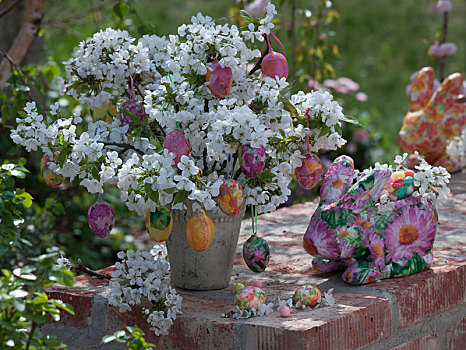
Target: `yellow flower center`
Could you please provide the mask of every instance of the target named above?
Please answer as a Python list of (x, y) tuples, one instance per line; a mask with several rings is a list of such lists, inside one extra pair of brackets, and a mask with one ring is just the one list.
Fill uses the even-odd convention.
[(339, 231), (338, 237), (341, 238), (343, 238), (349, 235), (349, 231), (347, 230), (343, 230)]
[(343, 182), (341, 178), (337, 178), (339, 179), (333, 183), (332, 186), (332, 187), (336, 189), (340, 189), (343, 185)]
[(416, 226), (412, 225), (405, 225), (403, 226), (402, 226), (399, 232), (399, 242), (402, 244), (410, 244), (416, 240), (418, 236), (418, 230)]
[(310, 239), (305, 239), (303, 243), (303, 245), (307, 253), (314, 256), (317, 255), (317, 250), (312, 240)]
[(372, 252), (375, 254), (375, 258), (377, 258), (381, 257), (383, 252), (383, 248), (379, 245), (375, 244), (372, 244), (371, 247)]

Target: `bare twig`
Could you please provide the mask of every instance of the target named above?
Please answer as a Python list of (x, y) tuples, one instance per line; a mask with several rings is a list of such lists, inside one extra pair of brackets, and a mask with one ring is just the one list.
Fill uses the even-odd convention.
[(291, 13), (291, 26), (292, 46), (292, 55), (291, 76), (291, 81), (295, 81), (296, 61), (296, 41), (295, 24), (296, 4), (295, 0), (292, 0)]
[(105, 142), (102, 143), (106, 146), (116, 146), (122, 148), (122, 152), (126, 152), (128, 150), (133, 150), (141, 155), (144, 155), (144, 151), (143, 153), (141, 150), (134, 148), (135, 147), (127, 143), (106, 142)]
[(22, 72), (20, 68), (4, 50), (0, 47), (0, 55), (4, 56), (5, 58), (10, 64), (18, 74), (19, 77), (23, 84), (29, 88), (28, 92), (27, 90), (28, 95), (28, 99), (31, 103), (33, 101), (31, 93), (31, 88), (28, 82), (26, 77)]
[(24, 0), (17, 0), (17, 1), (13, 3), (8, 7), (1, 12), (0, 13), (0, 18), (7, 14), (9, 12), (22, 2)]
[(89, 268), (83, 265), (81, 260), (78, 260), (76, 264), (73, 267), (73, 268), (76, 273), (77, 274), (81, 272), (83, 272), (89, 275), (89, 276), (93, 276), (102, 279), (106, 279), (110, 280), (111, 279), (111, 275), (103, 273), (100, 273)]

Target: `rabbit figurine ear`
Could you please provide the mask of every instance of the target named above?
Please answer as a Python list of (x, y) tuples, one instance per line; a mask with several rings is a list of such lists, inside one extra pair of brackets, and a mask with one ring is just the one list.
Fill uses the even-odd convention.
[(391, 175), (391, 171), (387, 169), (378, 169), (373, 171), (364, 177), (351, 187), (345, 195), (340, 201), (338, 205), (342, 205), (344, 208), (348, 208), (355, 212), (360, 212), (368, 205), (370, 205), (369, 200), (376, 201), (380, 196), (384, 186), (390, 177)]
[(434, 71), (432, 67), (423, 67), (417, 74), (415, 78), (412, 83), (409, 93), (410, 107), (410, 111), (414, 111), (423, 109), (428, 102), (432, 94), (432, 90), (434, 79)]
[(336, 158), (326, 173), (323, 181), (320, 193), (321, 195), (321, 204), (328, 205), (338, 201), (353, 183), (354, 171), (354, 163), (352, 158), (345, 155), (343, 155)]
[(449, 76), (443, 81), (439, 87), (434, 93), (432, 97), (426, 106), (425, 111), (426, 120), (430, 122), (438, 122), (442, 120), (443, 116), (448, 109), (450, 109), (457, 99), (459, 94), (460, 88), (463, 83), (463, 75), (459, 73), (454, 73)]

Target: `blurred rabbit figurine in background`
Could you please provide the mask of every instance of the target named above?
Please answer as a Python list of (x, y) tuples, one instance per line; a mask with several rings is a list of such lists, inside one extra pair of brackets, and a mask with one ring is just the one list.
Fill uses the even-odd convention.
[(460, 89), (463, 83), (463, 75), (459, 73), (452, 74), (445, 79), (432, 95), (432, 90), (434, 79), (434, 72), (432, 67), (423, 67), (414, 79), (409, 93), (410, 105), (410, 111), (405, 115), (398, 139), (401, 149), (410, 152), (416, 151), (425, 156), (426, 161), (432, 165), (445, 167), (450, 172), (455, 172), (461, 170), (460, 166), (450, 159), (446, 151), (448, 140), (456, 136), (460, 136), (462, 127), (466, 124), (466, 103), (457, 102)]
[(322, 184), (320, 201), (317, 209), (313, 215), (304, 237), (303, 246), (308, 253), (314, 256), (313, 263), (314, 268), (322, 272), (346, 269), (342, 277), (344, 281), (353, 284), (362, 284), (393, 277), (404, 276), (419, 272), (430, 266), (433, 261), (432, 248), (437, 226), (436, 211), (430, 203), (426, 205), (422, 204), (419, 197), (409, 197), (395, 201), (393, 211), (380, 213), (376, 204), (387, 181), (391, 176), (391, 171), (383, 169), (374, 170), (353, 185), (354, 165), (352, 158), (343, 155), (336, 159), (327, 172)]

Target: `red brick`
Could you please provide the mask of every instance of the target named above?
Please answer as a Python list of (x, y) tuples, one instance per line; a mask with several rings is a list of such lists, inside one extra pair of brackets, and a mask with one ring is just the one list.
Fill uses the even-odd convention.
[(447, 335), (448, 347), (449, 350), (462, 350), (466, 349), (466, 318), (463, 318), (454, 324), (453, 329), (447, 331)]
[(85, 328), (89, 326), (88, 321), (91, 316), (93, 302), (93, 298), (98, 293), (94, 291), (65, 288), (50, 287), (45, 290), (50, 299), (58, 299), (72, 306), (74, 310), (74, 315), (62, 310), (60, 314), (61, 316), (60, 323), (79, 328)]
[(394, 294), (397, 298), (400, 320), (399, 327), (404, 327), (409, 324), (420, 321), (427, 317), (439, 312), (446, 310), (465, 301), (466, 262), (462, 261), (441, 259), (437, 259), (432, 268), (417, 274), (401, 278), (385, 280), (379, 283), (367, 285), (368, 288), (373, 288)]
[(439, 341), (437, 334), (430, 334), (402, 344), (392, 349), (393, 350), (437, 350), (440, 348)]
[(169, 335), (165, 336), (156, 337), (153, 331), (150, 330), (150, 326), (142, 315), (142, 307), (137, 307), (133, 308), (133, 312), (120, 313), (116, 307), (108, 307), (106, 313), (108, 329), (106, 334), (110, 334), (126, 325), (132, 325), (136, 324), (146, 333), (146, 340), (152, 342), (159, 348), (170, 348), (196, 350), (213, 349), (219, 349), (226, 350), (234, 348), (234, 320), (222, 318), (220, 315), (228, 310), (227, 302), (213, 299), (200, 297), (189, 294), (182, 294), (184, 299), (182, 305), (183, 315), (179, 315), (170, 329)]
[(336, 294), (335, 298), (337, 305), (330, 307), (325, 307), (309, 311), (298, 311), (286, 319), (282, 318), (276, 313), (269, 316), (248, 320), (243, 327), (243, 331), (241, 348), (250, 349), (265, 349), (269, 350), (290, 349), (316, 349), (320, 350), (347, 349), (356, 349), (374, 342), (379, 339), (389, 336), (391, 332), (391, 317), (388, 300), (369, 296), (361, 296), (349, 294), (344, 295)]

